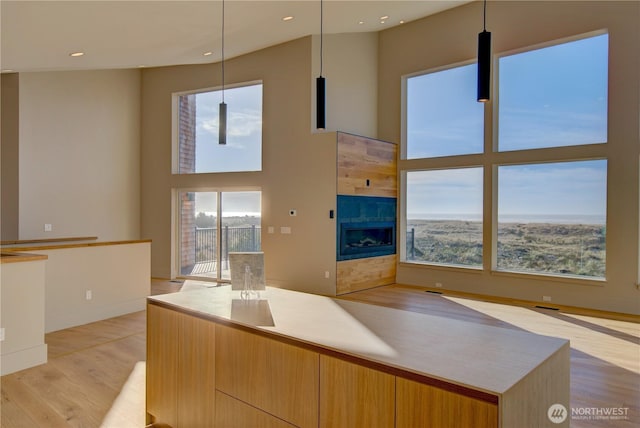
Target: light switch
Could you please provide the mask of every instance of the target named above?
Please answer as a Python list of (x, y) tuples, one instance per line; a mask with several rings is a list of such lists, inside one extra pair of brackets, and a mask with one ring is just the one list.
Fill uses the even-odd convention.
[(291, 234), (291, 227), (282, 226), (280, 229), (280, 233), (283, 234)]

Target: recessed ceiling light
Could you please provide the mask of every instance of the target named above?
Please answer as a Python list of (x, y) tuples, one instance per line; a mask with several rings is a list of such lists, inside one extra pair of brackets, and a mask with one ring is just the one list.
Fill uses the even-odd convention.
[(387, 15), (383, 15), (385, 16), (381, 16), (380, 19), (382, 21), (387, 19), (390, 17)]
[(74, 57), (79, 57), (84, 56), (85, 53), (83, 52), (73, 52), (69, 54), (69, 56)]
[(364, 24), (364, 21), (359, 21), (358, 24), (360, 25)]
[(209, 51), (205, 52), (204, 51), (203, 56), (208, 56), (212, 55), (213, 52)]
[(386, 21), (382, 20), (380, 22), (381, 24), (385, 24)]
[(294, 17), (292, 16), (286, 16), (281, 19), (284, 21), (289, 21), (294, 19)]
[(399, 22), (400, 24), (404, 24), (406, 22), (404, 20), (400, 20)]

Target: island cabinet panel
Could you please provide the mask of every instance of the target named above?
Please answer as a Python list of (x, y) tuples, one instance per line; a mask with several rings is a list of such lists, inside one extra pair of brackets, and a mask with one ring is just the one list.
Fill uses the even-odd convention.
[(217, 390), (215, 399), (216, 403), (215, 413), (216, 411), (215, 427), (232, 428), (295, 428), (295, 425), (290, 424), (274, 416), (253, 407), (245, 403), (218, 391)]
[(318, 376), (319, 354), (302, 348), (237, 329), (218, 324), (216, 330), (216, 387), (219, 391), (236, 398), (299, 427), (317, 427), (318, 417), (318, 395), (319, 383)]
[(395, 398), (395, 377), (391, 375), (342, 360), (327, 356), (321, 354), (320, 359), (320, 428), (358, 427), (377, 428), (394, 428)]
[(212, 427), (215, 414), (215, 347), (215, 326), (213, 322), (181, 314), (180, 319), (180, 329), (178, 367), (178, 395), (179, 399), (178, 412), (178, 423), (180, 427)]
[(147, 352), (146, 375), (146, 401), (147, 413), (153, 422), (162, 422), (173, 427), (177, 427), (177, 405), (178, 401), (177, 390), (178, 343), (179, 333), (179, 313), (153, 305), (147, 305)]
[(464, 428), (468, 427), (481, 428), (498, 428), (498, 405), (450, 391), (398, 377), (396, 381), (397, 392), (396, 397), (396, 428), (434, 427), (445, 428)]
[(153, 305), (147, 305), (147, 327), (148, 331), (147, 348), (147, 411), (150, 421), (167, 424), (175, 428), (186, 427), (213, 426), (214, 416), (214, 363), (215, 323)]
[(338, 133), (337, 170), (337, 193), (344, 195), (378, 196), (389, 197), (397, 197), (397, 144), (345, 133)]

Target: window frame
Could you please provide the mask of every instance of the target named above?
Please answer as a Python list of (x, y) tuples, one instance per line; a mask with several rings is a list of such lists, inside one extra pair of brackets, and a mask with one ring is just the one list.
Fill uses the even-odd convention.
[[(171, 170), (173, 175), (210, 174), (217, 174), (253, 172), (259, 172), (263, 171), (263, 163), (262, 165), (263, 154), (262, 143), (260, 153), (261, 165), (259, 170), (223, 171), (199, 172), (180, 172), (180, 130), (179, 126), (180, 116), (180, 112), (179, 101), (181, 96), (202, 94), (210, 92), (217, 92), (223, 90), (223, 86), (219, 86), (200, 88), (191, 90), (174, 92), (172, 93), (171, 108), (171, 130), (172, 142), (171, 165)], [(260, 80), (249, 81), (232, 84), (224, 84), (224, 90), (227, 91), (244, 87), (260, 85), (262, 88), (261, 115), (262, 121), (264, 118), (264, 82)], [(264, 136), (263, 128), (261, 131), (261, 140)]]
[[(484, 104), (484, 151), (479, 154), (454, 155), (446, 157), (407, 159), (407, 78), (469, 64), (476, 60), (463, 61), (411, 73), (401, 77), (401, 133), (400, 158), (398, 163), (400, 192), (399, 211), (399, 265), (413, 268), (418, 267), (481, 274), (486, 273), (500, 276), (536, 278), (586, 285), (601, 285), (607, 281), (609, 248), (605, 256), (605, 278), (538, 272), (526, 272), (502, 270), (497, 270), (498, 192), (498, 167), (508, 165), (597, 160), (607, 160), (606, 206), (609, 206), (611, 180), (608, 147), (611, 140), (611, 91), (607, 85), (607, 142), (578, 145), (498, 151), (498, 105), (499, 101), (498, 84), (499, 75), (498, 64), (500, 57), (544, 48), (605, 34), (610, 34), (606, 28), (534, 44), (493, 54), (492, 100)], [(483, 198), (483, 265), (481, 269), (458, 265), (444, 265), (425, 262), (417, 263), (406, 260), (407, 210), (407, 172), (422, 170), (464, 168), (465, 167), (484, 167)], [(608, 51), (608, 83), (611, 79), (610, 62), (610, 53), (611, 42), (609, 38)], [(612, 219), (607, 211), (605, 217), (605, 228)]]

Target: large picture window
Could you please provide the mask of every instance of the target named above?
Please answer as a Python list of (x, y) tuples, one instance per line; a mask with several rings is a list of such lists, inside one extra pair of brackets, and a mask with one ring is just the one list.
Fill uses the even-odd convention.
[(498, 148), (502, 151), (569, 146), (607, 142), (608, 37), (607, 33), (597, 36), (507, 56), (500, 57), (498, 62), (499, 76), (498, 106), (499, 124)]
[(483, 106), (468, 94), (475, 92), (477, 69), (476, 63), (410, 77), (406, 79), (406, 158), (410, 159), (481, 153), (483, 149)]
[(177, 96), (177, 116), (178, 160), (175, 172), (182, 174), (226, 172), (257, 171), (262, 170), (262, 84), (228, 88), (224, 92), (227, 107), (227, 145), (218, 145), (219, 104), (222, 99), (220, 90), (183, 94)]
[(407, 244), (405, 260), (420, 263), (432, 263), (482, 267), (482, 182), (483, 172), (482, 168), (456, 169), (406, 172), (407, 194), (406, 222), (407, 228)]
[(602, 160), (522, 165), (500, 166), (498, 170), (498, 199), (497, 268), (503, 270), (601, 277), (605, 277), (606, 233), (606, 182), (607, 162)]
[[(498, 56), (494, 64), (494, 92), (491, 103), (477, 103), (475, 64), (405, 77), (405, 118), (404, 147), (400, 165), (404, 186), (404, 231), (401, 235), (407, 244), (401, 248), (401, 261), (408, 263), (451, 265), (468, 268), (490, 268), (495, 271), (602, 280), (606, 275), (607, 168), (606, 147), (608, 136), (608, 34), (594, 34)], [(493, 114), (484, 115), (484, 109), (494, 109)]]

